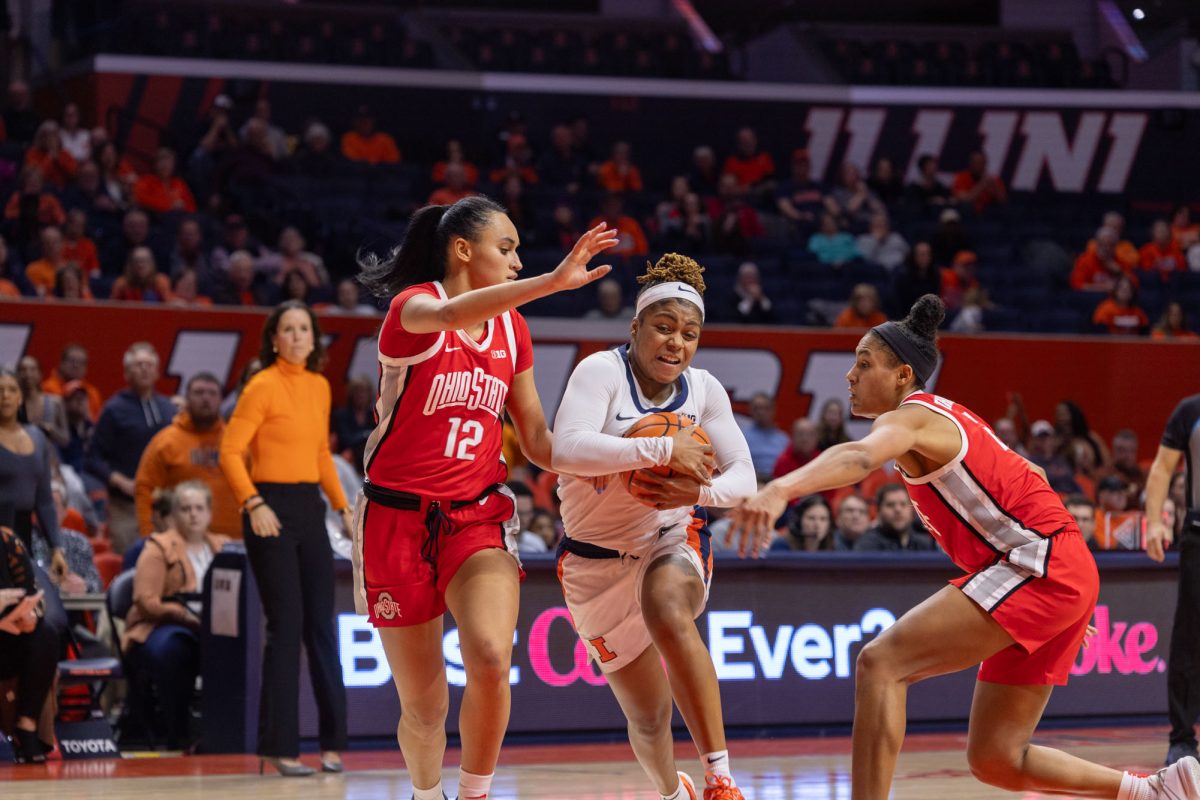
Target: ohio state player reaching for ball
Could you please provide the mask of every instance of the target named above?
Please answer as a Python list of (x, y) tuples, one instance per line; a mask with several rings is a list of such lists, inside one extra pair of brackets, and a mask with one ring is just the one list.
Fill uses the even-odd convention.
[[(690, 366), (699, 343), (704, 317), (702, 268), (691, 258), (668, 253), (642, 277), (629, 345), (584, 358), (573, 372), (556, 414), (553, 456), (554, 470), (566, 476), (599, 476), (668, 464), (680, 475), (668, 479), (637, 471), (630, 491), (621, 480), (597, 481), (574, 477), (559, 478), (565, 534), (559, 548), (559, 577), (577, 632), (605, 676), (627, 718), (630, 742), (641, 764), (663, 799), (697, 800), (692, 779), (676, 770), (670, 721), (673, 696), (701, 755), (705, 800), (739, 800), (742, 796), (730, 773), (716, 672), (694, 621), (705, 607), (713, 567), (703, 506), (727, 507), (752, 494), (757, 486), (749, 449), (734, 417), (726, 391), (710, 373)], [(654, 412), (672, 412), (698, 423), (712, 440), (712, 447), (694, 441), (686, 427), (669, 438), (621, 438), (637, 420)], [(708, 475), (714, 463), (721, 474), (710, 482)]]
[(980, 665), (969, 722), (967, 757), (973, 774), (983, 782), (1006, 789), (1124, 800), (1200, 800), (1200, 764), (1189, 756), (1147, 778), (1120, 772), (1029, 742), (1055, 685), (1063, 685), (1088, 632), (1100, 585), (1095, 563), (1074, 521), (1038, 468), (1007, 448), (979, 417), (955, 402), (923, 391), (937, 363), (936, 331), (945, 314), (941, 299), (926, 294), (915, 303), (904, 321), (877, 325), (860, 340), (848, 378), (851, 413), (875, 420), (870, 434), (861, 441), (835, 445), (801, 468), (777, 479), (732, 513), (731, 533), (757, 553), (790, 499), (855, 483), (895, 458), (916, 510), (951, 559), (967, 573), (917, 606), (863, 648), (856, 664), (856, 705), (853, 729), (852, 800), (887, 799), (904, 733), (907, 687), (915, 681)]
[(467, 682), (460, 713), (462, 749), (459, 799), (487, 797), (510, 712), (509, 674), (521, 574), (516, 545), (515, 499), (503, 485), (507, 472), (501, 456), (502, 414), (506, 409), (515, 423), (523, 452), (533, 463), (549, 468), (551, 437), (534, 383), (530, 334), (516, 306), (559, 291), (579, 288), (607, 274), (609, 266), (586, 269), (592, 257), (616, 243), (616, 232), (601, 225), (585, 233), (555, 271), (519, 281), (518, 233), (502, 207), (485, 197), (470, 197), (449, 206), (427, 206), (414, 214), (402, 244), (386, 260), (366, 259), (361, 282), (379, 295), (394, 295), (379, 335), (380, 387), (376, 429), (368, 439), (365, 457), (366, 482), (356, 510), (354, 559), (357, 607), (379, 630), (401, 703), (397, 738), (413, 782), (415, 800), (442, 800), (441, 772), (449, 698), (443, 653), (443, 613), (449, 608), (457, 623)]

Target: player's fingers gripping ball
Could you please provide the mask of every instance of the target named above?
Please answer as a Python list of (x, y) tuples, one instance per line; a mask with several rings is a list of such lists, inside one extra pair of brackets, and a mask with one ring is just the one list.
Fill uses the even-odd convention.
[[(668, 437), (685, 428), (689, 430), (693, 439), (705, 445), (711, 445), (711, 441), (703, 429), (690, 419), (671, 412), (655, 412), (636, 421), (624, 434), (624, 438), (647, 437)], [(654, 507), (654, 503), (643, 499), (637, 493), (633, 484), (634, 476), (640, 473), (649, 473), (664, 479), (676, 478), (678, 474), (667, 465), (647, 468), (640, 470), (623, 472), (618, 476), (620, 482), (633, 497), (647, 506)]]

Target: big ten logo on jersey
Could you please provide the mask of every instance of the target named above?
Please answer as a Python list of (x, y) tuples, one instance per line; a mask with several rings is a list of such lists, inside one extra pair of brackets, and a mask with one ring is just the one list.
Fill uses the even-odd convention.
[[(871, 164), (881, 153), (905, 164), (904, 179), (911, 182), (918, 174), (918, 162), (923, 155), (938, 155), (945, 167), (960, 167), (966, 160), (968, 148), (983, 151), (990, 170), (997, 173), (1016, 191), (1036, 191), (1045, 175), (1054, 191), (1079, 193), (1087, 190), (1112, 193), (1124, 192), (1148, 122), (1145, 112), (1102, 111), (983, 109), (840, 108), (815, 106), (808, 110), (805, 121), (811, 165), (810, 174), (819, 180), (831, 176), (840, 163)], [(896, 151), (897, 143), (904, 143), (905, 151)], [(882, 153), (876, 151), (882, 141), (886, 143)]]
[(508, 391), (508, 384), (500, 377), (490, 374), (480, 367), (469, 370), (440, 373), (433, 378), (423, 411), (426, 417), (446, 408), (463, 407), (470, 411), (482, 408), (499, 418), (504, 406)]

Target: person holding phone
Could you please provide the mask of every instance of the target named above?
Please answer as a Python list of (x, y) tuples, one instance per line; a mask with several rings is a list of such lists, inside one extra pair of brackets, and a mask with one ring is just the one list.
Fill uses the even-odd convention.
[(10, 528), (0, 527), (0, 680), (17, 679), (16, 698), (16, 717), (13, 744), (17, 763), (43, 763), (49, 748), (37, 738), (37, 722), (55, 677), (59, 643), (57, 634), (44, 620), (41, 614), (43, 593), (37, 589), (33, 562), (20, 538)]

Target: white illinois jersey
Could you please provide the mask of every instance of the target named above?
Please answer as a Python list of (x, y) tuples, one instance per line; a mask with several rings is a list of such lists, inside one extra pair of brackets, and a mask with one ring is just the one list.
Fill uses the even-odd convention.
[(651, 547), (661, 535), (674, 528), (686, 529), (693, 517), (691, 506), (660, 511), (635, 501), (621, 481), (611, 480), (598, 489), (588, 478), (670, 463), (671, 443), (667, 438), (620, 438), (636, 421), (654, 412), (673, 412), (703, 426), (714, 447), (718, 475), (711, 486), (702, 488), (698, 505), (729, 507), (754, 493), (756, 485), (748, 447), (735, 419), (724, 387), (708, 371), (689, 367), (683, 372), (667, 398), (655, 405), (642, 394), (629, 363), (628, 346), (588, 356), (575, 368), (558, 410), (554, 427), (553, 466), (560, 475), (559, 490), (565, 533), (571, 539), (634, 554)]

